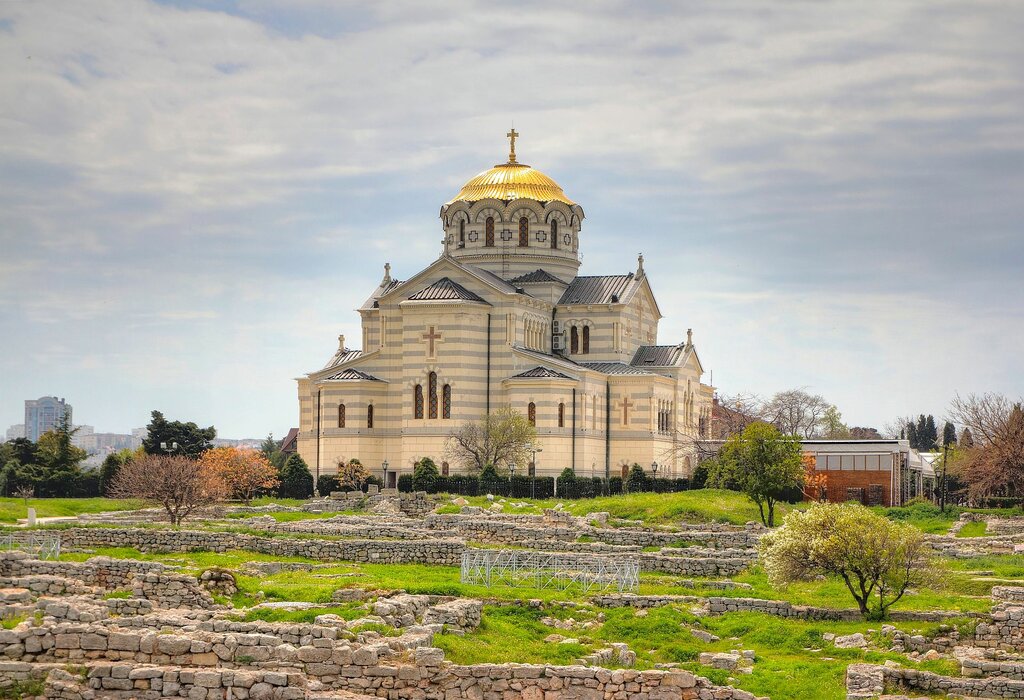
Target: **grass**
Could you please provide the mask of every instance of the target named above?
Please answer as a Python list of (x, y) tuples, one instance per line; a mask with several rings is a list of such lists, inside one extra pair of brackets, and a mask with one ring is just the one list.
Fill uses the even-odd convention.
[[(540, 514), (544, 508), (552, 508), (561, 503), (566, 511), (574, 515), (582, 516), (597, 512), (607, 512), (614, 518), (642, 521), (647, 524), (670, 525), (682, 522), (716, 522), (742, 525), (749, 521), (761, 521), (757, 506), (741, 493), (715, 489), (660, 494), (640, 493), (577, 500), (559, 499), (529, 499), (505, 498), (504, 513)], [(776, 518), (779, 522), (786, 512), (803, 506), (781, 503), (776, 506)], [(491, 504), (484, 496), (464, 497), (470, 505), (487, 507)], [(457, 513), (461, 507), (449, 503), (441, 508), (438, 512)], [(524, 503), (526, 507), (514, 508), (511, 503)]]
[[(37, 517), (72, 517), (81, 514), (130, 510), (146, 507), (142, 501), (130, 499), (87, 498), (33, 498), (28, 500), (28, 507), (35, 508)], [(27, 517), (27, 509), (24, 500), (19, 498), (0, 498), (0, 523), (14, 523)]]
[(956, 535), (956, 537), (963, 538), (968, 538), (985, 536), (987, 532), (987, 523), (983, 521), (971, 521), (962, 526)]
[[(875, 507), (875, 511), (893, 520), (914, 525), (926, 533), (933, 534), (946, 534), (953, 523), (958, 520), (961, 514), (965, 512), (979, 513), (1009, 517), (1022, 515), (1022, 511), (1018, 509), (970, 509), (952, 506), (948, 506), (944, 512), (936, 505), (929, 502), (916, 501), (902, 507), (891, 508)], [(970, 522), (964, 529), (976, 524)], [(962, 535), (966, 536), (979, 536), (977, 535)]]

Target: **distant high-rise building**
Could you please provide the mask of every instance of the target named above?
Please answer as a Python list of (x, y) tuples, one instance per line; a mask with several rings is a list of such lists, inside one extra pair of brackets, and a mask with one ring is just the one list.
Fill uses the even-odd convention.
[(25, 400), (25, 437), (36, 443), (42, 434), (55, 428), (64, 416), (70, 424), (72, 417), (72, 406), (66, 403), (63, 398), (59, 399), (51, 396), (45, 396), (35, 400)]
[(26, 428), (25, 424), (16, 424), (9, 427), (6, 432), (6, 440), (8, 441), (25, 437)]

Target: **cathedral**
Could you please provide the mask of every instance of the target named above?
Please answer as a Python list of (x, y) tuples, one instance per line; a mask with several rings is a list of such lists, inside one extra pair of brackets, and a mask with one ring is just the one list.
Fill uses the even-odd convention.
[(516, 130), (511, 130), (509, 159), (470, 179), (439, 211), (443, 234), (441, 256), (420, 272), (399, 281), (386, 263), (382, 280), (359, 310), (362, 332), (356, 347), (349, 348), (343, 335), (327, 365), (298, 379), (300, 422), (297, 444), (303, 458), (317, 474), (334, 473), (338, 459), (358, 458), (373, 474), (384, 473), (389, 488), (422, 457), (432, 457), (444, 474), (466, 472), (466, 465), (448, 462), (445, 446), (451, 432), (505, 405), (521, 412), (536, 428), (540, 448), (531, 464), (519, 466), (519, 473), (554, 476), (569, 466), (580, 476), (620, 476), (635, 462), (649, 471), (656, 462), (658, 477), (687, 477), (695, 463), (690, 444), (709, 430), (713, 388), (700, 382), (704, 371), (690, 333), (679, 344), (657, 345), (660, 310), (640, 256), (635, 270), (613, 275), (580, 276), (579, 250), (584, 211), (553, 179), (516, 159)]

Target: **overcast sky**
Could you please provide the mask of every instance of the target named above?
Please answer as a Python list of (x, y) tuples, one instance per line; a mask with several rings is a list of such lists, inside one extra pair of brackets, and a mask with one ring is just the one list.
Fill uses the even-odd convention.
[(631, 272), (640, 251), (664, 315), (659, 342), (676, 343), (692, 327), (701, 358), (724, 393), (805, 387), (837, 404), (849, 424), (880, 426), (899, 414), (944, 414), (955, 392), (1024, 392), (1024, 6), (1014, 0), (836, 2), (534, 3), (288, 1), (178, 2), (0, 2), (0, 429), (23, 420), (23, 399), (55, 394), (73, 403), (75, 422), (118, 433), (147, 423), (150, 410), (216, 427), (223, 437), (280, 436), (299, 421), (294, 378), (321, 366), (334, 350), (338, 333), (360, 339), (357, 306), (373, 291), (386, 260), (403, 280), (440, 254), (439, 208), (468, 178), (505, 158), (509, 125), (515, 120), (519, 158), (551, 175), (587, 211), (581, 238), (584, 275)]

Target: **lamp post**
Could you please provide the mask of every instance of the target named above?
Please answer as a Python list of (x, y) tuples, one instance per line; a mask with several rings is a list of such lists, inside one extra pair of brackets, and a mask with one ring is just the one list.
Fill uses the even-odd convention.
[(942, 475), (940, 483), (940, 492), (939, 496), (940, 506), (940, 512), (944, 513), (946, 504), (946, 481), (948, 457), (948, 442), (944, 442), (943, 449), (943, 456)]
[(533, 455), (532, 460), (532, 469), (531, 492), (531, 499), (536, 499), (535, 491), (537, 464), (537, 459), (536, 457), (537, 453), (542, 452), (542, 448), (534, 447), (532, 450)]
[(384, 459), (382, 463), (383, 482), (382, 483), (384, 489), (388, 488), (388, 481), (387, 477), (389, 464), (387, 459)]
[(509, 496), (512, 497), (512, 485), (514, 481), (515, 472), (518, 467), (514, 461), (509, 464), (510, 481)]
[(659, 466), (656, 461), (652, 461), (651, 467), (652, 475), (652, 479), (654, 483), (652, 483), (652, 488), (656, 493), (657, 487), (656, 481), (657, 477), (657, 471)]

